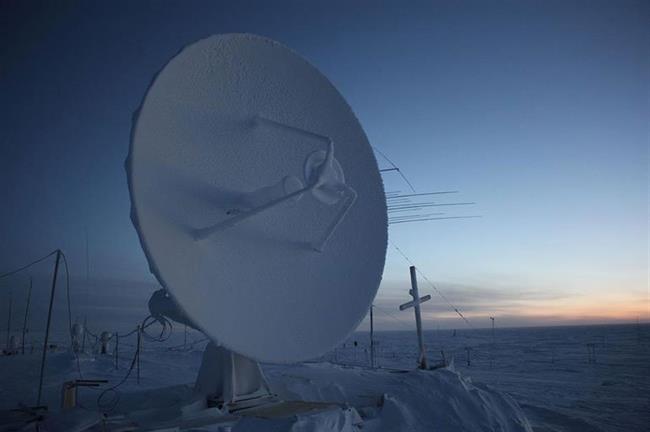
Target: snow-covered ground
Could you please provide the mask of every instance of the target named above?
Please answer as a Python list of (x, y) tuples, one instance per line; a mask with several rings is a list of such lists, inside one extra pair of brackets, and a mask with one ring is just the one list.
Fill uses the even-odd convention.
[[(277, 418), (246, 415), (240, 418), (214, 418), (211, 426), (204, 425), (205, 418), (197, 419), (193, 410), (191, 386), (201, 359), (201, 349), (173, 350), (153, 344), (145, 348), (141, 359), (139, 384), (134, 369), (127, 381), (118, 389), (119, 393), (107, 393), (100, 399), (102, 389), (82, 388), (79, 393), (79, 409), (54, 414), (43, 424), (43, 430), (72, 431), (81, 424), (91, 424), (101, 418), (99, 412), (109, 412), (116, 423), (108, 423), (107, 430), (117, 430), (136, 423), (145, 430), (176, 425), (180, 417), (192, 427), (171, 430), (231, 430), (216, 427), (231, 427), (233, 431), (353, 432), (358, 431), (475, 431), (494, 430), (518, 432), (531, 431), (526, 417), (512, 398), (496, 390), (464, 378), (451, 368), (428, 371), (399, 371), (318, 363), (287, 365), (265, 365), (264, 369), (273, 391), (284, 401), (306, 401), (329, 404), (329, 408), (318, 413), (310, 412)], [(60, 403), (61, 384), (67, 380), (79, 378), (79, 370), (85, 379), (108, 379), (111, 384), (118, 382), (128, 370), (133, 358), (127, 351), (115, 370), (114, 356), (84, 353), (78, 360), (68, 351), (61, 349), (50, 353), (42, 402), (56, 411)], [(39, 353), (0, 357), (0, 375), (3, 385), (0, 395), (3, 408), (16, 407), (20, 402), (32, 406), (35, 398)]]
[[(510, 394), (521, 404), (535, 431), (648, 431), (650, 423), (650, 324), (634, 325), (582, 326), (508, 329), (496, 329), (493, 343), (491, 330), (457, 330), (455, 336), (453, 330), (425, 331), (425, 342), (431, 361), (440, 361), (443, 351), (447, 359), (454, 358), (456, 368), (462, 375)], [(381, 332), (376, 335), (378, 366), (407, 368), (415, 364), (417, 348), (415, 332)], [(368, 333), (356, 333), (344, 346), (327, 355), (327, 359), (350, 364), (368, 363)], [(589, 363), (587, 344), (594, 344), (595, 362)], [(469, 346), (470, 366), (466, 364)]]

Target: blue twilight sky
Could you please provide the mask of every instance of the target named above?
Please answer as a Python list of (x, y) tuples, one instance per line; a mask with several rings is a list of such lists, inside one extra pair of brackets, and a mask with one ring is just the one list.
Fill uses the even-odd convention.
[[(271, 37), (298, 51), (330, 78), (355, 110), (372, 144), (384, 152), (405, 172), (418, 191), (457, 189), (462, 193), (442, 200), (477, 201), (475, 207), (444, 210), (454, 215), (480, 214), (483, 218), (391, 225), (390, 237), (478, 327), (487, 325), (487, 316), (497, 316), (503, 326), (649, 319), (648, 266), (648, 162), (650, 75), (650, 4), (646, 1), (601, 1), (257, 2), (119, 1), (54, 2), (4, 1), (0, 6), (0, 188), (3, 206), (0, 216), (0, 272), (59, 247), (67, 251), (74, 276), (85, 275), (85, 228), (89, 232), (92, 279), (129, 281), (139, 288), (152, 279), (129, 217), (129, 200), (123, 163), (128, 147), (131, 118), (153, 75), (184, 45), (214, 33), (249, 32)], [(376, 304), (400, 319), (411, 319), (394, 308), (407, 297), (408, 265), (390, 246), (384, 278)], [(441, 298), (436, 296), (426, 309), (427, 327), (462, 325)], [(388, 190), (408, 190), (394, 173), (384, 175)], [(382, 313), (377, 315), (383, 328), (398, 328), (402, 324)], [(422, 280), (420, 290), (428, 294), (432, 289)]]

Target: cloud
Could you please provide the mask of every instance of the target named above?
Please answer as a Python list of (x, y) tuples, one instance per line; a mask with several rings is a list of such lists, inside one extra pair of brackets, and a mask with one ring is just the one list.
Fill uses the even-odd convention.
[[(538, 289), (510, 287), (482, 287), (473, 285), (445, 282), (436, 284), (438, 291), (434, 290), (426, 281), (419, 284), (420, 295), (432, 294), (432, 301), (426, 304), (428, 308), (438, 312), (453, 311), (449, 303), (463, 311), (472, 312), (483, 312), (488, 313), (493, 310), (510, 309), (516, 309), (532, 302), (540, 302), (557, 301), (570, 298), (571, 294)], [(408, 293), (409, 285), (390, 281), (383, 282), (375, 302), (386, 307), (392, 307), (408, 301), (410, 297)]]
[[(439, 282), (436, 286), (444, 298), (425, 281), (420, 280), (419, 286), (420, 296), (431, 294), (432, 298), (422, 306), (423, 327), (428, 328), (465, 328), (469, 326), (453, 308), (458, 309), (473, 327), (481, 328), (490, 326), (489, 316), (495, 316), (499, 326), (535, 326), (631, 322), (638, 316), (646, 320), (650, 318), (647, 296), (633, 296), (609, 293), (597, 296), (592, 294), (588, 296), (574, 292), (514, 286), (482, 286), (449, 282)], [(410, 300), (408, 283), (385, 280), (382, 284), (374, 303), (377, 307), (375, 318), (377, 329), (394, 330), (414, 328), (413, 310), (399, 311), (399, 305)], [(360, 328), (368, 328), (367, 316)]]

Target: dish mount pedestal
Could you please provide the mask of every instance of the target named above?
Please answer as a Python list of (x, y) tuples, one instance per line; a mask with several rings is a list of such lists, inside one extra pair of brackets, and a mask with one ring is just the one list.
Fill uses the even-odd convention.
[(266, 402), (273, 397), (265, 378), (258, 363), (253, 360), (210, 342), (206, 347), (194, 389), (197, 394), (206, 397), (210, 400), (222, 405), (226, 410), (231, 411), (237, 409), (239, 405), (249, 407)]
[[(249, 407), (263, 403), (273, 396), (266, 380), (259, 365), (256, 361), (220, 346), (210, 340), (205, 349), (194, 389), (196, 394), (216, 403), (230, 411), (239, 407)], [(201, 331), (199, 327), (186, 315), (171, 296), (165, 290), (161, 289), (153, 293), (148, 303), (151, 316), (162, 322), (163, 317), (185, 325), (196, 330)]]

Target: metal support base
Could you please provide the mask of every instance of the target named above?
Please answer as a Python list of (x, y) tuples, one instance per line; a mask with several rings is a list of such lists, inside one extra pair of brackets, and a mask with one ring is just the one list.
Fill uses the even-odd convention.
[(206, 347), (194, 390), (196, 394), (205, 397), (214, 404), (221, 404), (221, 408), (230, 412), (243, 405), (249, 407), (258, 404), (267, 403), (270, 398), (274, 397), (258, 363), (246, 357), (210, 342)]

